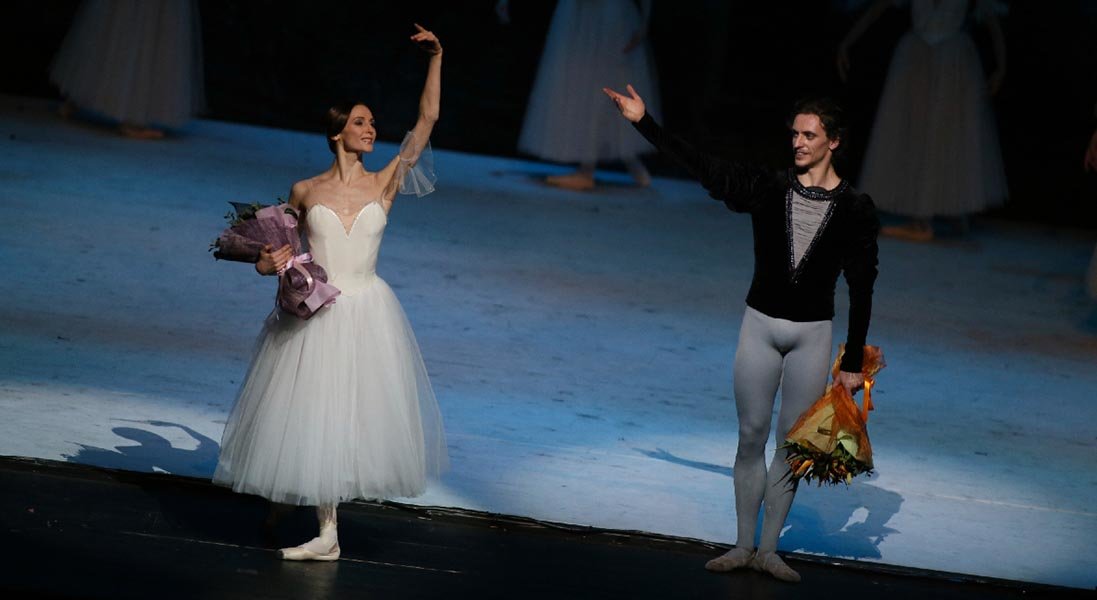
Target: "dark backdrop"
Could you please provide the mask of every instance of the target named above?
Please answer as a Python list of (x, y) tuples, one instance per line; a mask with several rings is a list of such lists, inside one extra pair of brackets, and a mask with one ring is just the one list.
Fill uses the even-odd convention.
[[(512, 156), (554, 3), (548, 0), (512, 0), (510, 25), (498, 24), (491, 0), (459, 2), (453, 0), (268, 2), (205, 0), (200, 2), (209, 118), (317, 131), (321, 114), (334, 99), (361, 99), (374, 108), (382, 139), (399, 140), (414, 118), (426, 59), (407, 40), (415, 20), (437, 32), (446, 47), (442, 118), (433, 137), (437, 147)], [(910, 21), (901, 10), (892, 10), (854, 47), (854, 75), (848, 85), (839, 83), (834, 66), (834, 49), (858, 14), (843, 7), (864, 5), (856, 0), (783, 0), (779, 1), (655, 0), (650, 36), (659, 72), (665, 123), (715, 153), (778, 163), (787, 161), (784, 114), (792, 100), (805, 93), (828, 93), (841, 99), (853, 115), (854, 128), (841, 174), (855, 180), (892, 49)], [(1074, 226), (1097, 227), (1097, 175), (1085, 175), (1080, 167), (1085, 144), (1097, 124), (1097, 0), (1011, 1), (1003, 21), (1008, 47), (1007, 83), (994, 100), (1011, 192), (1010, 203), (995, 214), (1011, 218)], [(0, 7), (0, 51), (3, 57), (0, 92), (55, 98), (58, 92), (48, 82), (48, 65), (69, 26), (77, 0), (16, 1)], [(677, 167), (656, 156), (650, 161), (656, 174), (684, 175)], [(992, 60), (984, 28), (974, 30), (986, 61)]]

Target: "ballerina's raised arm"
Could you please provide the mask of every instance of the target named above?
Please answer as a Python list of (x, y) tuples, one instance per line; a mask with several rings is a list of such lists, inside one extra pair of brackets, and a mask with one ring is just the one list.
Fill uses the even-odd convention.
[(433, 190), (433, 173), (409, 173), (428, 147), (430, 135), (440, 115), (441, 66), (443, 50), (436, 34), (415, 23), (417, 31), (410, 39), (431, 56), (426, 78), (420, 98), (418, 118), (415, 125), (406, 137), (396, 157), (381, 171), (380, 175), (386, 183), (382, 198), (386, 205), (390, 205), (398, 191), (423, 195)]

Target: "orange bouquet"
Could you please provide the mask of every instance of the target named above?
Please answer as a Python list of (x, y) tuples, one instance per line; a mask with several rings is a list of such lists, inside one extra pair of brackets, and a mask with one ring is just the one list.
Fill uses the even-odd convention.
[(815, 480), (818, 485), (845, 482), (848, 486), (854, 476), (871, 473), (873, 469), (872, 452), (866, 425), (869, 411), (873, 409), (871, 394), (877, 372), (885, 366), (882, 350), (874, 346), (865, 346), (863, 363), (864, 391), (862, 406), (857, 406), (848, 390), (836, 382), (845, 348), (841, 347), (832, 369), (833, 381), (828, 387), (824, 395), (803, 413), (788, 433), (782, 448), (787, 450), (786, 462), (790, 468), (789, 475), (794, 482)]

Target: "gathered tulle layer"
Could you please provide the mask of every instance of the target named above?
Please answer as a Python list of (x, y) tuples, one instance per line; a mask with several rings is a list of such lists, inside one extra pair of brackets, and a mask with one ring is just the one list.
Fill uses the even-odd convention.
[(1003, 203), (1007, 195), (1007, 187), (997, 133), (984, 74), (975, 46), (968, 35), (961, 34), (931, 46), (915, 34), (908, 34), (900, 41), (890, 66), (866, 153), (859, 188), (872, 197), (878, 209), (910, 217), (955, 216), (971, 214)]
[(626, 53), (622, 52), (634, 34), (645, 29), (635, 3), (625, 0), (601, 1), (561, 0), (555, 11), (528, 104), (518, 144), (520, 150), (545, 159), (564, 162), (588, 162), (629, 159), (651, 151), (650, 145), (619, 113), (602, 91), (603, 86), (622, 91), (631, 83), (646, 102), (648, 112), (659, 115), (659, 97), (652, 58), (646, 44)]
[(88, 0), (82, 4), (74, 18), (72, 26), (54, 60), (50, 78), (77, 106), (131, 125), (180, 126), (204, 106), (204, 93), (200, 26), (196, 2), (151, 2), (144, 0)]
[(394, 294), (384, 281), (373, 275), (367, 286), (350, 296), (345, 295), (307, 321), (276, 311), (267, 320), (223, 436), (221, 454), (214, 481), (240, 492), (257, 494), (277, 502), (305, 505), (329, 504), (356, 498), (414, 497), (423, 491), (428, 477), (440, 473), (448, 463), (440, 413), (412, 330)]

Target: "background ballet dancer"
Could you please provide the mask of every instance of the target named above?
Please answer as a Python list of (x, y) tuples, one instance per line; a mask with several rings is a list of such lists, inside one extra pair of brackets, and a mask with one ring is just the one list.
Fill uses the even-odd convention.
[(140, 139), (157, 139), (164, 136), (164, 129), (181, 128), (204, 104), (201, 36), (197, 2), (184, 0), (85, 0), (78, 9), (71, 26), (54, 60), (50, 75), (65, 99), (60, 112), (65, 117), (81, 112), (115, 122), (123, 135)]
[[(650, 186), (650, 175), (638, 156), (649, 148), (642, 138), (616, 116), (600, 97), (602, 86), (609, 84), (621, 86), (630, 80), (655, 94), (655, 68), (646, 39), (652, 0), (643, 0), (638, 4), (632, 0), (560, 0), (553, 15), (525, 115), (518, 144), (519, 150), (547, 160), (580, 165), (574, 173), (546, 177), (546, 182), (555, 186), (576, 190), (589, 190), (595, 186), (595, 167), (598, 162), (621, 161), (639, 186)], [(507, 2), (500, 0), (496, 8), (505, 15)]]
[[(905, 224), (883, 227), (883, 234), (918, 241), (934, 239), (933, 216), (959, 218), (961, 231), (966, 230), (968, 216), (1003, 203), (1009, 193), (990, 98), (1000, 87), (1005, 79), (1006, 57), (1004, 37), (990, 0), (909, 0), (912, 29), (900, 39), (890, 64), (868, 144), (859, 183), (861, 188), (872, 196), (880, 210), (909, 218)], [(850, 68), (849, 52), (856, 42), (896, 1), (876, 0), (858, 20), (839, 45), (837, 63), (841, 79), (846, 81)], [(993, 44), (995, 67), (989, 78), (985, 78), (976, 47), (966, 29), (971, 15), (988, 28)]]

